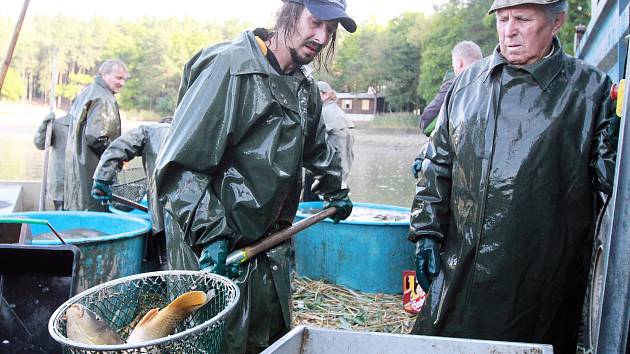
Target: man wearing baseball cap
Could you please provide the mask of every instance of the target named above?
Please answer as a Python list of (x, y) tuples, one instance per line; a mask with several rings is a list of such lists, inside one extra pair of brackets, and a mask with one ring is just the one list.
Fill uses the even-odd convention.
[(563, 0), (495, 0), (488, 13), (495, 15), (499, 42), (492, 55), (475, 63), (455, 79), (442, 107), (435, 129), (428, 142), (413, 204), (409, 239), (416, 244), (416, 264), (418, 281), (428, 296), (412, 330), (414, 334), (553, 344), (555, 353), (575, 353), (579, 323), (593, 237), (597, 193), (611, 194), (617, 148), (610, 143), (609, 127), (614, 108), (609, 93), (612, 81), (604, 73), (564, 53), (557, 35), (566, 17), (567, 3)]
[(226, 256), (232, 251), (246, 247), (292, 224), (300, 197), (303, 167), (312, 172), (317, 181), (314, 191), (324, 198), (324, 208), (335, 207), (334, 223), (347, 218), (353, 209), (343, 178), (339, 153), (325, 141), (325, 130), (318, 129), (323, 104), (307, 64), (313, 62), (324, 67), (332, 57), (339, 23), (349, 32), (356, 31), (356, 23), (345, 13), (346, 5), (344, 0), (284, 1), (278, 13), (274, 28), (247, 31), (235, 40), (202, 49), (185, 65), (173, 123), (158, 156), (154, 181), (160, 208), (150, 208), (162, 213), (167, 241), (167, 258), (171, 269), (202, 270), (231, 277), (240, 288), (240, 298), (227, 320), (222, 353), (259, 353), (291, 329), (290, 259), (292, 252), (290, 242), (281, 243), (239, 265), (226, 266)]

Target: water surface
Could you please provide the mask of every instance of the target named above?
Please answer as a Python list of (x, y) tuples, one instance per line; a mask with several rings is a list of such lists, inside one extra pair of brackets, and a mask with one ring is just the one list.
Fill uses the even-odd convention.
[[(374, 203), (410, 207), (415, 191), (415, 180), (411, 174), (410, 169), (411, 164), (421, 145), (427, 139), (417, 131), (409, 131), (385, 129), (369, 129), (360, 127), (351, 130), (355, 140), (354, 150), (355, 158), (348, 182), (351, 190), (350, 197), (355, 202)], [(42, 169), (44, 154), (34, 147), (33, 138), (37, 125), (24, 126), (6, 125), (0, 120), (0, 180), (41, 180)], [(132, 165), (140, 165), (140, 160), (136, 159)]]

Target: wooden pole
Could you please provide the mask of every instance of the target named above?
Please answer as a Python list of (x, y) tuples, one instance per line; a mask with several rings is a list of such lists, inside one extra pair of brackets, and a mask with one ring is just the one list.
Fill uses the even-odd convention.
[(14, 29), (14, 32), (6, 54), (4, 60), (0, 69), (0, 92), (2, 89), (3, 85), (12, 57), (19, 35), (25, 16), (26, 11), (30, 0), (25, 0), (19, 17)]
[[(44, 157), (39, 204), (39, 211), (45, 211), (45, 203), (47, 191), (47, 181), (49, 165), (50, 146), (52, 135), (52, 129), (54, 118), (48, 121), (46, 130), (45, 141)], [(49, 98), (50, 113), (54, 114), (55, 104), (55, 91), (57, 74), (56, 69), (56, 57), (57, 51), (55, 47), (51, 51), (51, 80)]]
[(319, 212), (287, 228), (270, 235), (250, 245), (238, 250), (232, 252), (227, 256), (226, 265), (243, 263), (253, 258), (257, 255), (268, 250), (292, 237), (297, 233), (307, 228), (328, 217), (332, 217), (337, 211), (336, 207), (330, 207)]

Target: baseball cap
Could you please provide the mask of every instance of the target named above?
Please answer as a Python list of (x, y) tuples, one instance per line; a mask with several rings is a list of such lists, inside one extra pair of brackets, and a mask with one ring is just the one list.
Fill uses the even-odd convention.
[(561, 1), (565, 0), (495, 0), (492, 4), (487, 14), (491, 14), (499, 9), (520, 5), (527, 4), (538, 4), (543, 5), (555, 3)]
[(357, 27), (356, 22), (345, 13), (346, 5), (346, 0), (282, 0), (304, 5), (316, 18), (323, 21), (334, 20), (338, 20), (341, 25), (349, 32), (352, 33), (356, 31)]
[(318, 89), (319, 87), (320, 92), (329, 92), (334, 91), (330, 85), (327, 82), (323, 81), (318, 81), (317, 83)]

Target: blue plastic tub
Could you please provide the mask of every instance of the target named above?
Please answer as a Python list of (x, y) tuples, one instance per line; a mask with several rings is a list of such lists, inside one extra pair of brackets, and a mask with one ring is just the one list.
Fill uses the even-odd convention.
[[(335, 224), (328, 218), (301, 232), (294, 237), (296, 271), (298, 275), (317, 280), (324, 280), (365, 292), (375, 293), (402, 294), (402, 270), (413, 270), (415, 257), (414, 244), (407, 240), (409, 228), (409, 220), (393, 221), (345, 221)], [(296, 218), (296, 222), (310, 216), (305, 210), (321, 208), (322, 202), (307, 202), (300, 204)], [(395, 206), (364, 203), (354, 203), (355, 208), (360, 207), (389, 210), (409, 213), (409, 209)]]
[[(59, 212), (27, 212), (2, 215), (6, 217), (21, 216), (29, 218), (46, 220), (64, 239), (68, 243), (76, 245), (81, 251), (78, 279), (75, 283), (77, 292), (85, 290), (99, 284), (118, 278), (141, 273), (141, 268), (145, 239), (151, 228), (149, 221), (134, 217), (109, 213), (87, 212), (61, 211)], [(44, 225), (31, 225), (34, 245), (49, 245), (62, 244), (59, 240), (50, 238), (51, 229)], [(77, 230), (84, 230), (81, 237), (64, 237), (64, 233), (75, 233)]]

